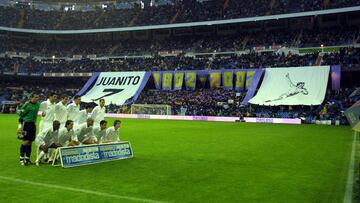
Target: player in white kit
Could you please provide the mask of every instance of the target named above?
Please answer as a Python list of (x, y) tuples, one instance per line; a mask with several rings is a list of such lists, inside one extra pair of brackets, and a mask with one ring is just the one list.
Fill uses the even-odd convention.
[(78, 117), (80, 110), (81, 97), (77, 95), (74, 98), (73, 102), (67, 106), (67, 120), (72, 120), (74, 123), (76, 129), (79, 123)]
[(65, 127), (61, 127), (59, 131), (58, 138), (58, 143), (62, 146), (75, 146), (80, 144), (78, 140), (76, 134), (75, 136), (75, 132), (73, 128), (73, 121), (69, 120), (67, 120), (65, 124)]
[(48, 153), (49, 148), (55, 148), (60, 147), (60, 144), (58, 142), (58, 136), (60, 124), (60, 122), (56, 120), (52, 122), (54, 123), (53, 124), (52, 127), (45, 129), (39, 133), (35, 140), (38, 150), (37, 158), (35, 162), (38, 167), (41, 160), (43, 156)]
[(106, 109), (105, 104), (105, 98), (104, 100), (103, 98), (99, 100), (99, 105), (95, 107), (92, 111), (91, 118), (95, 119), (94, 120), (94, 126), (97, 127), (100, 125), (100, 121), (104, 120), (105, 118), (105, 113)]
[(61, 97), (61, 101), (56, 104), (55, 107), (55, 120), (58, 120), (60, 122), (60, 126), (63, 128), (67, 120), (67, 113), (68, 115), (67, 108), (68, 96), (66, 95), (62, 95)]
[(100, 121), (100, 126), (98, 127), (93, 127), (93, 134), (97, 139), (98, 141), (102, 140), (100, 139), (106, 135), (107, 121), (103, 120)]
[(41, 132), (46, 129), (52, 127), (53, 122), (55, 119), (55, 104), (57, 97), (58, 96), (54, 93), (51, 93), (46, 101), (43, 101), (40, 105), (40, 109), (38, 110), (42, 112), (42, 116), (39, 125), (39, 132)]
[(94, 122), (92, 118), (88, 118), (86, 123), (81, 124), (76, 128), (75, 133), (77, 137), (79, 142), (83, 144), (93, 144), (97, 143), (97, 139), (96, 138), (93, 134), (93, 126)]
[(118, 142), (120, 141), (119, 136), (119, 131), (121, 123), (121, 121), (119, 120), (115, 120), (114, 123), (115, 124), (111, 127), (107, 128), (106, 133), (106, 135), (102, 137), (100, 142), (103, 143)]
[(87, 105), (85, 109), (81, 110), (80, 111), (78, 115), (78, 121), (79, 125), (80, 125), (87, 122), (87, 120), (90, 116), (91, 111), (92, 113), (92, 109), (93, 109), (91, 105)]

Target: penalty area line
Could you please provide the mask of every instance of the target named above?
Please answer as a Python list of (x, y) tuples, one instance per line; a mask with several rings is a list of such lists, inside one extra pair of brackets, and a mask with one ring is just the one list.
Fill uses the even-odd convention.
[(16, 182), (24, 184), (39, 186), (43, 187), (48, 188), (63, 190), (82, 193), (95, 195), (105, 197), (134, 201), (138, 202), (151, 203), (165, 203), (167, 202), (148, 199), (134, 197), (128, 196), (124, 196), (107, 193), (89, 190), (76, 188), (63, 186), (59, 185), (50, 184), (42, 183), (31, 181), (14, 178), (8, 177), (0, 176), (0, 180), (5, 180), (11, 182)]

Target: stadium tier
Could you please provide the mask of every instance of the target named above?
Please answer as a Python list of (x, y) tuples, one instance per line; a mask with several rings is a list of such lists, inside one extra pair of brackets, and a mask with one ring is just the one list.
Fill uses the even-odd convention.
[(97, 5), (91, 5), (61, 4), (55, 5), (44, 3), (36, 3), (30, 4), (19, 1), (10, 3), (4, 2), (0, 8), (0, 26), (11, 27), (51, 30), (71, 30), (101, 28), (125, 27), (129, 26), (150, 25), (168, 24), (192, 22), (229, 19), (280, 14), (293, 13), (308, 11), (314, 11), (338, 8), (360, 6), (359, 2), (355, 0), (345, 1), (333, 1), (319, 0), (315, 1), (307, 0), (303, 0), (294, 2), (289, 0), (279, 1), (253, 0), (238, 1), (236, 0), (206, 0), (202, 1), (192, 0), (167, 0), (163, 1), (133, 1), (113, 3), (108, 3)]
[(128, 36), (120, 37), (115, 34), (111, 36), (105, 35), (97, 35), (82, 36), (76, 40), (59, 35), (51, 36), (44, 35), (44, 38), (38, 38), (32, 35), (24, 37), (15, 33), (0, 33), (0, 53), (8, 52), (9, 54), (14, 52), (28, 54), (33, 57), (35, 56), (42, 57), (67, 57), (80, 56), (85, 59), (88, 55), (96, 55), (96, 57), (111, 56), (149, 56), (169, 54), (204, 53), (233, 52), (250, 51), (272, 51), (277, 50), (282, 47), (293, 48), (297, 48), (320, 47), (322, 43), (325, 47), (334, 46), (343, 46), (347, 47), (359, 43), (359, 31), (357, 26), (336, 26), (329, 28), (324, 28), (316, 27), (311, 29), (307, 28), (295, 29), (284, 27), (280, 29), (270, 30), (263, 28), (259, 30), (245, 29), (235, 27), (226, 35), (214, 32), (215, 27), (201, 35), (194, 33), (192, 29), (188, 30), (191, 33), (183, 36), (177, 36), (174, 34), (169, 34), (157, 36), (153, 33), (140, 33), (140, 39), (135, 36)]
[(351, 70), (355, 70), (359, 69), (360, 60), (359, 57), (359, 48), (341, 48), (337, 51), (323, 54), (315, 53), (301, 54), (266, 52), (254, 52), (238, 55), (234, 53), (223, 56), (206, 56), (194, 57), (179, 55), (164, 57), (158, 55), (153, 57), (125, 58), (127, 57), (117, 58), (106, 57), (98, 60), (93, 60), (88, 58), (78, 59), (68, 58), (69, 60), (62, 58), (52, 59), (51, 57), (45, 59), (14, 57), (5, 56), (4, 58), (0, 58), (0, 72), (32, 73), (42, 74), (45, 73), (59, 73), (63, 72), (72, 73), (82, 73), (102, 71), (139, 71), (143, 70), (148, 71), (165, 70), (204, 70), (233, 69), (242, 68), (240, 69), (254, 68), (308, 66), (319, 64), (326, 65), (340, 64), (344, 69)]
[[(169, 35), (164, 38), (149, 35), (146, 39), (138, 39), (134, 36), (125, 39), (121, 38), (110, 40), (99, 34), (102, 39), (96, 40), (95, 35), (84, 36), (75, 34), (76, 38), (57, 35), (51, 36), (45, 35), (41, 38), (31, 34), (25, 37), (17, 33), (5, 32), (0, 36), (1, 43), (0, 48), (0, 64), (2, 77), (9, 82), (3, 84), (2, 101), (24, 102), (25, 98), (17, 88), (21, 84), (8, 81), (15, 77), (29, 77), (33, 85), (26, 92), (41, 89), (41, 98), (45, 99), (50, 90), (55, 90), (58, 95), (65, 93), (72, 96), (77, 93), (90, 75), (95, 72), (136, 71), (183, 71), (242, 70), (277, 67), (293, 67), (323, 65), (340, 65), (342, 70), (341, 79), (341, 91), (331, 91), (329, 86), (326, 98), (321, 105), (311, 106), (292, 106), (266, 107), (255, 105), (239, 108), (238, 102), (244, 99), (246, 91), (237, 89), (229, 90), (219, 89), (213, 92), (209, 84), (197, 86), (196, 90), (188, 90), (168, 91), (157, 88), (152, 76), (134, 104), (158, 104), (171, 105), (172, 115), (215, 116), (239, 116), (282, 118), (301, 118), (308, 123), (313, 123), (317, 120), (329, 120), (343, 124), (347, 123), (343, 112), (356, 98), (347, 98), (360, 83), (356, 76), (359, 71), (360, 65), (358, 42), (360, 38), (357, 24), (325, 27), (315, 24), (313, 28), (302, 29), (298, 30), (293, 28), (286, 29), (282, 28), (268, 31), (264, 27), (259, 30), (242, 32), (238, 31), (225, 35), (217, 33), (212, 35), (201, 35), (193, 34), (182, 36)], [(113, 104), (109, 104), (108, 113), (130, 113), (130, 104), (120, 106)], [(60, 81), (66, 78), (66, 85), (58, 81), (59, 86), (47, 83), (49, 77), (60, 77)], [(15, 110), (15, 105), (4, 105), (3, 111)], [(44, 85), (51, 88), (39, 88)], [(240, 96), (235, 96), (237, 92), (241, 92)]]

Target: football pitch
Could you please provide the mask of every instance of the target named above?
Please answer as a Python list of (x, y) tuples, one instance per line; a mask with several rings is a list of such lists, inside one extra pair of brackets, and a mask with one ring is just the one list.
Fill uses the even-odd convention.
[[(349, 127), (337, 126), (234, 123), (194, 121), (177, 121), (130, 119), (122, 119), (121, 135), (120, 140), (130, 140), (135, 158), (65, 169), (44, 164), (39, 167), (32, 165), (24, 167), (18, 163), (20, 141), (16, 139), (17, 115), (0, 115), (0, 155), (0, 202), (7, 202), (150, 202), (343, 202), (353, 141), (353, 133)], [(33, 144), (32, 162), (35, 160), (35, 144)], [(108, 126), (114, 121), (108, 118)]]

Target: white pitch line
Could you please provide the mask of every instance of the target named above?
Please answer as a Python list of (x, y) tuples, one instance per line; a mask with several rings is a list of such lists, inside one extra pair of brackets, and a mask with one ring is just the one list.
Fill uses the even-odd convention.
[(354, 175), (355, 156), (355, 154), (357, 134), (354, 130), (354, 135), (353, 139), (352, 150), (351, 152), (349, 165), (347, 182), (344, 196), (343, 203), (351, 203), (353, 199), (353, 193)]
[(63, 186), (50, 184), (36, 182), (25, 180), (15, 178), (0, 176), (0, 179), (9, 181), (32, 185), (40, 186), (44, 187), (49, 188), (64, 190), (75, 192), (79, 192), (89, 194), (118, 199), (129, 200), (140, 202), (151, 203), (164, 203), (166, 202), (160, 201), (133, 197), (129, 196), (125, 196), (117, 195), (101, 192), (100, 192), (89, 190), (75, 188)]

